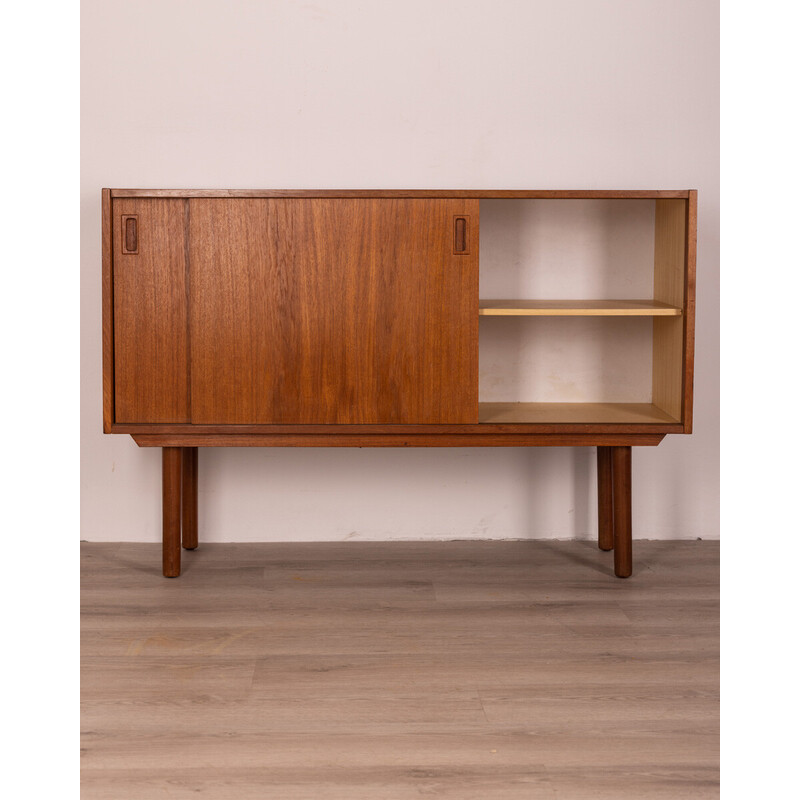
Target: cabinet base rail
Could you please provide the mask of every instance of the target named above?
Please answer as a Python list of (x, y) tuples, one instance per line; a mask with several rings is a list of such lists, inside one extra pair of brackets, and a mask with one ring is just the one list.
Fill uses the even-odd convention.
[[(192, 550), (198, 548), (198, 512), (197, 497), (198, 475), (198, 447), (162, 446), (162, 534), (163, 576), (178, 577), (181, 572), (181, 549)], [(614, 574), (621, 579), (632, 575), (632, 519), (631, 486), (632, 446), (597, 446), (598, 545), (601, 550), (614, 550)]]

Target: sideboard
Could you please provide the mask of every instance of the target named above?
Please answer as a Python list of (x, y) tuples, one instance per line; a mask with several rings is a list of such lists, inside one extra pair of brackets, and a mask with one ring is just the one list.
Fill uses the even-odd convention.
[[(697, 191), (407, 190), (183, 190), (102, 189), (103, 431), (131, 435), (138, 446), (162, 447), (163, 575), (179, 576), (182, 550), (198, 546), (197, 484), (199, 447), (372, 447), (593, 447), (597, 449), (598, 545), (614, 552), (614, 574), (625, 578), (632, 573), (631, 447), (658, 445), (667, 434), (692, 433)], [(640, 296), (538, 296), (479, 297), (482, 261), (497, 258), (480, 245), (482, 217), (487, 240), (502, 241), (523, 205), (545, 228), (550, 204), (578, 203), (578, 219), (611, 220), (602, 240), (609, 256), (599, 261), (604, 272), (591, 286), (647, 287)], [(501, 336), (528, 337), (532, 346), (561, 347), (560, 337), (576, 348), (584, 329), (589, 363), (565, 380), (550, 366), (546, 379), (551, 387), (565, 386), (563, 397), (537, 393), (537, 382), (515, 374), (516, 383), (530, 387), (531, 397), (496, 398), (496, 379), (484, 391), (479, 366), (479, 325), (502, 325)], [(584, 241), (578, 228), (558, 223), (556, 254)], [(650, 225), (626, 251), (624, 241), (628, 214)], [(514, 270), (537, 269), (538, 280), (550, 267), (534, 257), (532, 266), (515, 257)], [(581, 288), (569, 280), (570, 258), (554, 264), (573, 295)], [(537, 319), (563, 317), (560, 327), (535, 328)], [(529, 367), (523, 358), (512, 367), (522, 373)], [(617, 277), (616, 252), (625, 276)], [(616, 337), (601, 344), (613, 325)], [(636, 347), (636, 359), (622, 351)]]

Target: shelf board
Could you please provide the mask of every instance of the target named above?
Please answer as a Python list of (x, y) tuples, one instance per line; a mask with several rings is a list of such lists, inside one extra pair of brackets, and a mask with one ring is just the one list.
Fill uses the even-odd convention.
[(681, 316), (681, 308), (654, 300), (502, 300), (479, 300), (479, 315), (487, 316)]
[(479, 402), (479, 423), (510, 424), (528, 423), (575, 424), (681, 424), (679, 421), (651, 403), (535, 403), (513, 402)]

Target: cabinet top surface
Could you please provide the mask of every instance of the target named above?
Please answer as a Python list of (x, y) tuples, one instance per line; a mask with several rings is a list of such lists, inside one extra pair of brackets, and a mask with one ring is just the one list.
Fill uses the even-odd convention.
[(527, 190), (517, 189), (503, 190), (479, 189), (294, 189), (109, 189), (112, 198), (133, 197), (169, 197), (188, 198), (195, 197), (244, 198), (452, 198), (478, 199), (688, 199), (693, 190)]

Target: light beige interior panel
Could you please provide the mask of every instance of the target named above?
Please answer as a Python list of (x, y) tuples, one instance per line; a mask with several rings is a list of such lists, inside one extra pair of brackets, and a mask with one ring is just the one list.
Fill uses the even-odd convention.
[[(654, 299), (683, 308), (684, 298), (684, 281), (686, 237), (686, 200), (657, 200), (655, 220), (654, 281)], [(653, 318), (653, 369), (652, 402), (677, 420), (682, 420), (683, 346), (683, 317)]]

